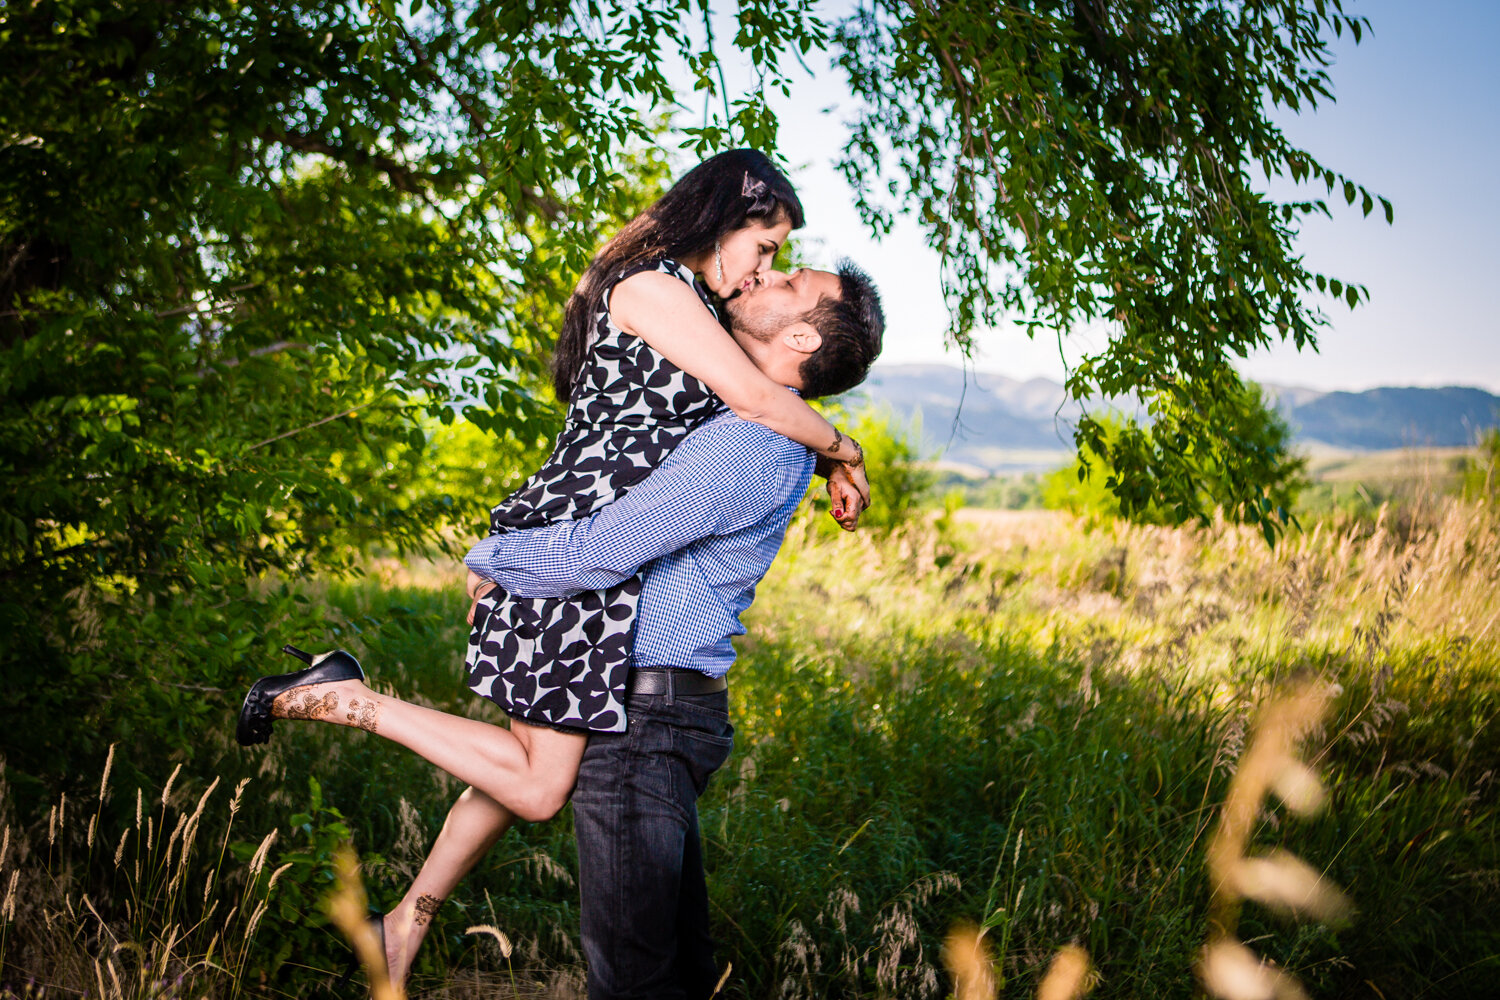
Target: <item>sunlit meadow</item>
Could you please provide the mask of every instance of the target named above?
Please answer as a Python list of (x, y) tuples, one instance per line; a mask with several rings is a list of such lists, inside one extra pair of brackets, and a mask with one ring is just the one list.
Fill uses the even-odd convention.
[[(1142, 528), (1051, 513), (963, 511), (884, 532), (837, 535), (810, 516), (795, 522), (778, 565), (761, 587), (732, 679), (737, 749), (702, 803), (715, 932), (730, 970), (723, 997), (942, 997), (956, 994), (941, 944), (951, 928), (968, 926), (989, 979), (962, 995), (1032, 996), (1048, 964), (1074, 961), (1094, 997), (1197, 996), (1199, 960), (1223, 919), (1223, 885), (1209, 875), (1211, 838), (1261, 704), (1297, 684), (1316, 685), (1329, 701), (1297, 752), (1328, 793), (1318, 812), (1257, 790), (1232, 858), (1295, 858), (1348, 904), (1314, 919), (1234, 896), (1235, 939), (1316, 996), (1472, 996), (1500, 972), (1500, 928), (1491, 903), (1500, 883), (1500, 828), (1496, 816), (1500, 516), (1485, 503), (1450, 500), (1373, 518), (1312, 522), (1275, 549), (1239, 527)], [(266, 750), (232, 746), (230, 692), (224, 722), (189, 760), (133, 761), (142, 791), (100, 759), (100, 795), (56, 803), (46, 816), (16, 816), (6, 798), (0, 981), (7, 992), (33, 997), (306, 996), (333, 982), (348, 949), (321, 909), (345, 840), (359, 852), (372, 903), (394, 902), (460, 787), (400, 749), (351, 730), (281, 724)], [(582, 985), (568, 813), (554, 822), (510, 834), (444, 910), (410, 987), (418, 996), (578, 996)], [(344, 644), (362, 656), (376, 683), (440, 707), (490, 718), (459, 682), (464, 603), (452, 565), (372, 560), (363, 581), (305, 585), (306, 599), (327, 606), (327, 636), (265, 636), (263, 656), (286, 638)]]

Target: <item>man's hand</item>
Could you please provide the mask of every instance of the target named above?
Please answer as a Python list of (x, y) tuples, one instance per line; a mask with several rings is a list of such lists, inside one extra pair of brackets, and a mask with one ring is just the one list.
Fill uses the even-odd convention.
[[(868, 483), (864, 481), (863, 465), (852, 467), (844, 463), (835, 463), (826, 481), (830, 502), (831, 515), (845, 531), (852, 531), (856, 528), (861, 514), (868, 506)], [(859, 489), (860, 482), (864, 482), (864, 492)]]

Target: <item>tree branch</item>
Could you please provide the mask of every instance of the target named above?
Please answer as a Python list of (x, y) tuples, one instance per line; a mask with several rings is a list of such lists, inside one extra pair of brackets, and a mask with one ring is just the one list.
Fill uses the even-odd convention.
[[(205, 309), (200, 309), (196, 303), (154, 313), (155, 318), (161, 318), (190, 313), (196, 313), (202, 315), (210, 315), (222, 311), (226, 308), (232, 308), (241, 304), (236, 301)], [(256, 287), (261, 283), (257, 282), (230, 287), (222, 290), (226, 293), (237, 293)]]
[[(436, 85), (453, 98), (481, 140), (487, 140), (491, 137), (488, 123), (477, 108), (474, 97), (450, 83), (431, 60), (420, 44), (398, 20), (395, 26), (410, 49), (417, 65)], [(523, 198), (543, 214), (555, 221), (565, 216), (565, 207), (555, 199), (533, 186), (524, 184), (519, 187)], [(483, 178), (488, 181), (493, 172), (484, 154), (483, 142), (475, 144), (472, 151)], [(512, 206), (512, 216), (520, 228), (526, 228), (520, 205)]]
[(285, 146), (298, 152), (322, 154), (344, 163), (359, 166), (372, 166), (384, 173), (394, 188), (405, 193), (413, 194), (422, 190), (429, 177), (402, 164), (383, 154), (371, 152), (367, 150), (333, 145), (320, 138), (291, 130), (287, 130), (279, 133), (263, 129), (258, 135), (263, 140)]
[(376, 400), (371, 400), (367, 402), (326, 417), (253, 444), (246, 451), (253, 451), (269, 444), (351, 415), (363, 408), (373, 404)]
[[(483, 119), (473, 105), (472, 96), (451, 85), (432, 63), (420, 45), (401, 22), (397, 19), (393, 22), (412, 51), (418, 67), (426, 73), (428, 77), (455, 100), (481, 139), (489, 138), (488, 124)], [(490, 169), (480, 150), (476, 148), (475, 155), (487, 179), (490, 173)]]
[[(280, 352), (286, 350), (305, 349), (309, 346), (305, 343), (283, 340), (249, 351), (245, 358), (252, 358)], [(233, 358), (215, 363), (218, 367), (231, 368), (238, 366), (244, 359)], [(201, 376), (207, 374), (213, 369), (210, 365), (198, 368), (196, 373)]]

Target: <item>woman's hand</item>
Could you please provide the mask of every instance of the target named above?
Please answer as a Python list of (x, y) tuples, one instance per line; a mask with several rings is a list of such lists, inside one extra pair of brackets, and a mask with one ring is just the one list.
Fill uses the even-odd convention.
[(854, 531), (862, 512), (868, 507), (869, 487), (864, 477), (863, 465), (853, 466), (846, 463), (835, 463), (829, 473), (826, 484), (830, 501), (830, 514), (845, 531)]
[(480, 598), (482, 588), (495, 586), (494, 582), (479, 575), (473, 569), (467, 569), (466, 592), (471, 600)]
[(850, 482), (857, 491), (864, 508), (868, 508), (872, 499), (871, 489), (865, 471), (863, 449), (856, 440), (851, 437), (840, 435), (846, 448), (852, 446), (853, 456), (846, 459), (835, 459), (839, 467), (846, 471)]
[(467, 621), (472, 627), (474, 623), (478, 600), (485, 596), (498, 585), (492, 581), (485, 579), (470, 569), (467, 574), (466, 585), (466, 591), (471, 600), (471, 606), (467, 615)]

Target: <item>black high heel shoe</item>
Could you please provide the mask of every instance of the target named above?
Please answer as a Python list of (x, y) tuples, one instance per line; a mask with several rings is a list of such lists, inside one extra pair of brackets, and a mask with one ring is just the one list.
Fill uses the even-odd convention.
[[(382, 961), (385, 961), (385, 940), (384, 913), (372, 908), (366, 919), (372, 925), (375, 931)], [(358, 952), (354, 950), (350, 958), (349, 963), (334, 987), (335, 992), (342, 993), (360, 967), (361, 961)]]
[(287, 644), (282, 650), (310, 665), (307, 669), (285, 674), (262, 677), (253, 684), (246, 695), (238, 718), (236, 738), (241, 745), (248, 746), (268, 742), (273, 722), (272, 706), (275, 699), (287, 690), (306, 685), (356, 679), (364, 682), (365, 675), (357, 660), (350, 654), (340, 649), (315, 656)]

